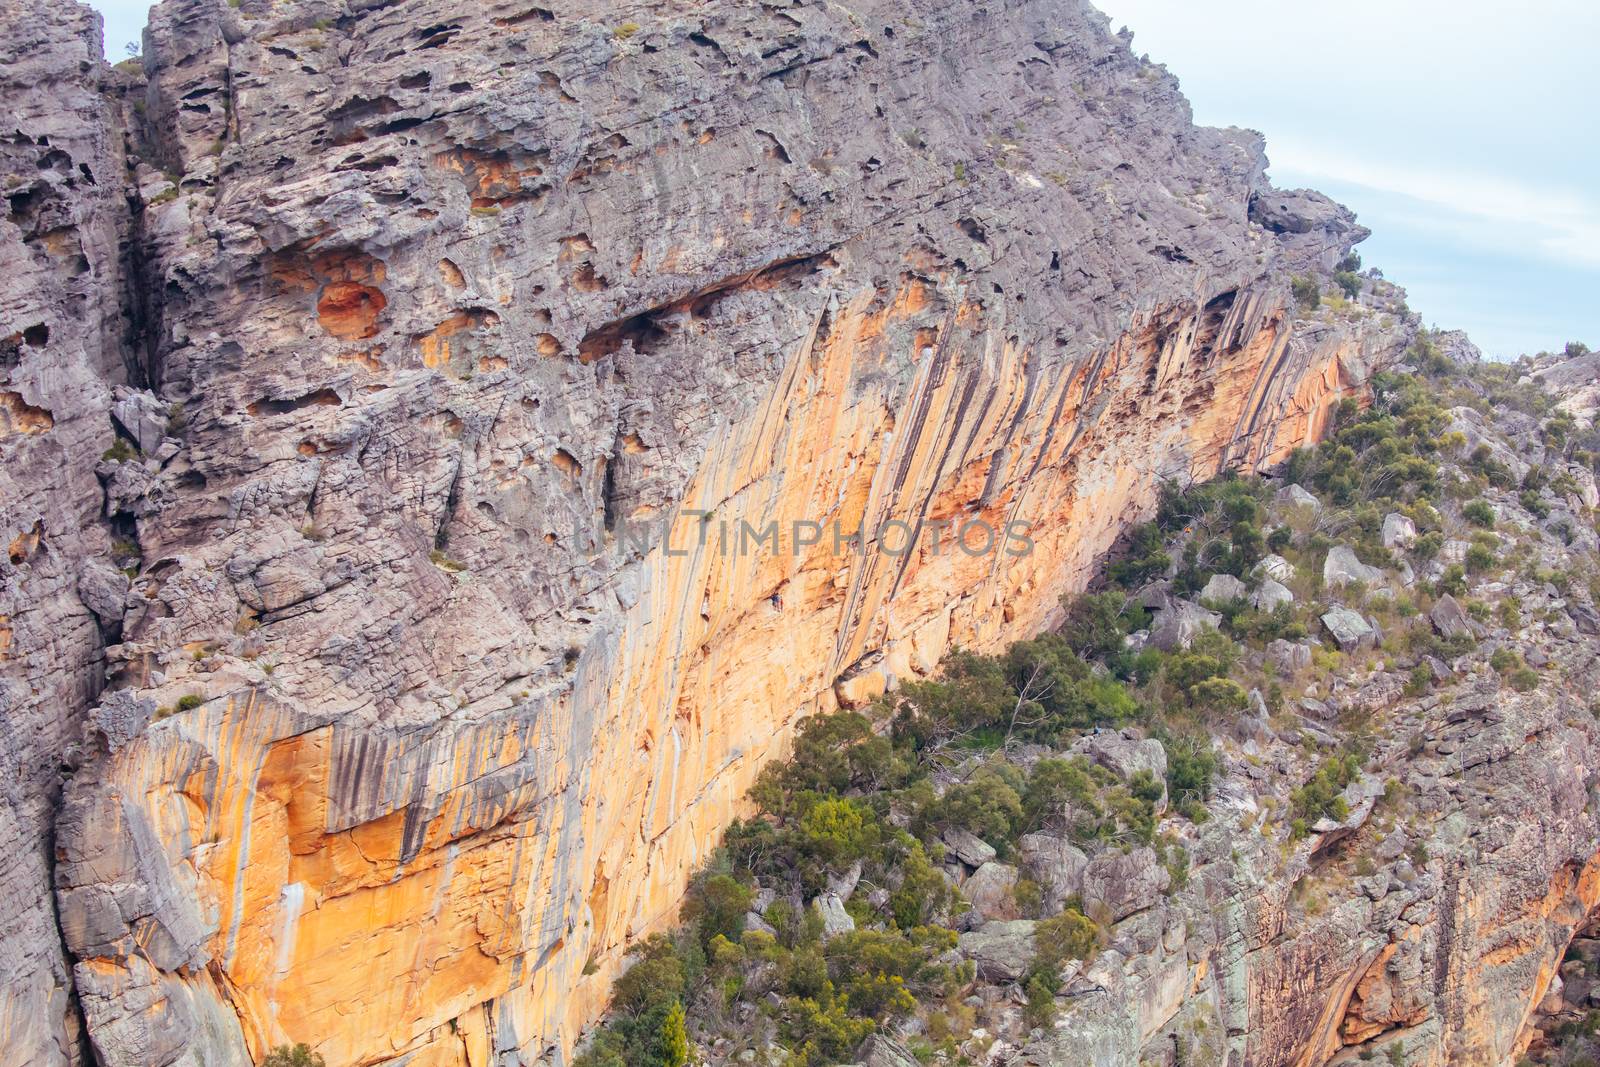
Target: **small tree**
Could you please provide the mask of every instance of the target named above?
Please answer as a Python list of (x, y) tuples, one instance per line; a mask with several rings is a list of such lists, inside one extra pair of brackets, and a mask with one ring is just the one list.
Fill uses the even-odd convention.
[(689, 1051), (685, 1012), (681, 1002), (675, 1000), (663, 1020), (658, 1040), (659, 1067), (684, 1067), (688, 1060)]
[(312, 1051), (306, 1043), (298, 1043), (292, 1046), (284, 1044), (275, 1048), (261, 1061), (260, 1067), (326, 1067), (323, 1056)]
[(1314, 278), (1308, 277), (1294, 277), (1291, 283), (1291, 289), (1296, 301), (1307, 311), (1318, 309), (1321, 303), (1321, 295), (1320, 288)]

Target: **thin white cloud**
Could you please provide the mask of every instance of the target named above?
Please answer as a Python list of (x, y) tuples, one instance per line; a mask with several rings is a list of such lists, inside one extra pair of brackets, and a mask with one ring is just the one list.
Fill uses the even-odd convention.
[(1355, 184), (1385, 193), (1402, 196), (1454, 216), (1450, 224), (1468, 228), (1462, 235), (1479, 243), (1584, 268), (1600, 268), (1600, 202), (1577, 192), (1522, 183), (1506, 177), (1379, 162), (1290, 139), (1274, 138), (1269, 141), (1269, 154), (1276, 169)]

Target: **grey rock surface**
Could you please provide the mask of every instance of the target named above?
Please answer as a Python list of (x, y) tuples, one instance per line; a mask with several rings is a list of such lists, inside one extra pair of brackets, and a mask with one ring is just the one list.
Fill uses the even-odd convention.
[[(91, 1055), (108, 1067), (237, 1063), (279, 1035), (311, 1038), (334, 1064), (455, 1051), (461, 1014), (496, 1019), (495, 1054), (507, 1063), (563, 1055), (620, 962), (629, 930), (668, 918), (696, 848), (811, 697), (882, 649), (886, 617), (864, 569), (842, 579), (845, 613), (802, 651), (771, 636), (754, 664), (710, 643), (759, 616), (717, 598), (737, 587), (763, 612), (823, 603), (817, 591), (687, 578), (628, 535), (627, 522), (734, 505), (762, 465), (814, 487), (805, 440), (850, 441), (889, 471), (903, 458), (863, 413), (891, 412), (895, 441), (927, 440), (940, 472), (986, 469), (1007, 494), (1039, 468), (1067, 500), (1065, 441), (1115, 440), (1106, 467), (1156, 471), (1129, 418), (1148, 411), (1177, 460), (1202, 393), (1238, 407), (1200, 456), (1211, 468), (1262, 464), (1307, 380), (1359, 384), (1408, 344), (1415, 320), (1297, 321), (1287, 312), (1289, 276), (1325, 268), (1365, 232), (1320, 194), (1272, 190), (1258, 135), (1195, 127), (1172, 74), (1137, 57), (1087, 3), (926, 1), (837, 5), (478, 5), (168, 0), (153, 9), (141, 64), (113, 70), (100, 57), (98, 17), (71, 2), (19, 0), (0, 10), (7, 216), (0, 228), (0, 512), (9, 551), (0, 569), (0, 724), (8, 763), (0, 816), (0, 1025), (10, 1057), (53, 1067)], [(293, 933), (382, 886), (497, 849), (515, 860), (396, 923), (447, 929), (425, 969), (451, 991), (390, 1012), (306, 996)], [(730, 687), (685, 665), (730, 662), (809, 689), (769, 723), (695, 703)], [(379, 997), (413, 980), (391, 954), (340, 936), (341, 979)], [(377, 836), (383, 879), (292, 879), (289, 866)], [(842, 430), (795, 427), (785, 413), (817, 380)], [(1073, 542), (1091, 555), (1109, 546), (1124, 515), (1107, 508)], [(1004, 408), (1031, 430), (961, 451)], [(1162, 395), (1142, 397), (1147, 368), (1105, 358), (1130, 337)], [(1050, 586), (1016, 623), (1042, 625), (1061, 590)], [(1229, 365), (1254, 384), (1214, 390)], [(990, 609), (969, 603), (953, 641)], [(1176, 361), (1152, 337), (1188, 337)], [(930, 408), (941, 387), (974, 401)]]
[(1019, 841), (1019, 851), (1025, 868), (1044, 891), (1044, 902), (1047, 909), (1053, 913), (1061, 910), (1069, 898), (1082, 892), (1085, 874), (1089, 861), (1088, 855), (1064, 838), (1050, 834), (1034, 833), (1023, 836)]
[(1383, 572), (1360, 561), (1353, 549), (1346, 545), (1335, 545), (1328, 551), (1323, 570), (1324, 583), (1329, 586), (1336, 586), (1358, 583), (1373, 585), (1383, 582)]
[(1201, 601), (1225, 602), (1244, 598), (1249, 590), (1242, 581), (1233, 575), (1218, 572), (1209, 579), (1200, 594)]
[(1358, 612), (1346, 607), (1336, 606), (1321, 616), (1321, 621), (1328, 632), (1343, 650), (1349, 651), (1372, 646), (1376, 641), (1376, 634), (1370, 623)]
[(988, 921), (978, 929), (960, 934), (957, 946), (962, 955), (974, 963), (978, 975), (987, 981), (996, 982), (1016, 981), (1024, 975), (1033, 962), (1035, 921), (1030, 920)]
[(1250, 599), (1251, 605), (1261, 612), (1270, 612), (1281, 606), (1293, 605), (1295, 599), (1294, 595), (1288, 588), (1271, 578), (1264, 578)]
[(971, 832), (961, 827), (952, 827), (944, 832), (941, 839), (949, 854), (971, 867), (979, 867), (995, 859), (997, 854), (994, 848)]
[(1168, 606), (1157, 612), (1153, 620), (1149, 644), (1164, 651), (1188, 648), (1196, 637), (1205, 631), (1217, 629), (1221, 625), (1222, 616), (1192, 602), (1183, 600), (1173, 600)]

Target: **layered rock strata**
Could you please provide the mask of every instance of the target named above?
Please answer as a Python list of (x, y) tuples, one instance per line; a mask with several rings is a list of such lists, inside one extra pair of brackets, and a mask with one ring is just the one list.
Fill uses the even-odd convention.
[[(75, 7), (28, 0), (29, 54), (82, 101), (68, 135), (60, 109), (14, 106), (22, 156), (73, 135), (97, 185), (54, 181), (84, 249), (64, 277), (4, 279), (5, 307), (29, 309), (8, 375), (7, 513), (15, 604), (5, 674), (26, 692), (23, 797), (4, 883), (28, 960), (5, 1011), (34, 1063), (73, 1059), (73, 987), (93, 1054), (103, 1064), (240, 1064), (285, 1041), (307, 1041), (332, 1064), (557, 1062), (600, 1007), (629, 941), (671, 919), (681, 887), (801, 716), (929, 670), (951, 645), (988, 648), (1042, 626), (1165, 479), (1268, 464), (1317, 434), (1332, 408), (1409, 340), (1404, 312), (1297, 318), (1288, 276), (1328, 269), (1365, 231), (1317, 194), (1274, 195), (1256, 135), (1195, 128), (1172, 77), (1136, 58), (1084, 3), (701, 6), (166, 1), (154, 9), (139, 83), (122, 103)], [(88, 743), (51, 828), (58, 758), (81, 731)], [(3, 239), (52, 249), (60, 227), (32, 236), (15, 195)], [(69, 983), (49, 924), (48, 879), (74, 965)], [(1025, 523), (1031, 552), (1008, 553), (1007, 523)], [(47, 360), (29, 338), (34, 317), (50, 327)], [(746, 521), (779, 545), (736, 543)], [(45, 98), (17, 77), (7, 102)]]

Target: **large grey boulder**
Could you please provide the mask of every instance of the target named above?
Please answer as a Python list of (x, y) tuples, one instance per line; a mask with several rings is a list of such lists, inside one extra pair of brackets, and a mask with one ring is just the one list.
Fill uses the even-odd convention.
[(1014, 890), (1019, 875), (1015, 867), (997, 862), (988, 862), (979, 867), (962, 885), (962, 895), (985, 920), (1018, 918)]
[(1268, 578), (1263, 580), (1251, 598), (1251, 605), (1261, 612), (1270, 612), (1281, 606), (1292, 605), (1295, 599), (1294, 594), (1285, 586), (1273, 579)]
[(1084, 876), (1089, 864), (1089, 856), (1064, 838), (1049, 834), (1034, 833), (1022, 836), (1017, 845), (1025, 867), (1042, 889), (1047, 911), (1060, 911), (1067, 899), (1082, 892)]
[(1322, 506), (1320, 500), (1301, 486), (1297, 484), (1291, 484), (1279, 490), (1275, 495), (1275, 501), (1286, 508), (1295, 509), (1307, 509), (1314, 513), (1320, 511)]
[(1031, 920), (989, 921), (978, 929), (960, 934), (957, 947), (960, 953), (975, 964), (978, 977), (989, 982), (1015, 982), (1027, 972), (1033, 962), (1035, 922)]
[(1255, 575), (1282, 583), (1286, 583), (1292, 580), (1295, 574), (1295, 568), (1289, 561), (1279, 554), (1268, 554), (1257, 563), (1253, 571)]
[(855, 922), (846, 910), (843, 901), (837, 894), (826, 892), (815, 898), (812, 905), (821, 918), (824, 940), (855, 931)]
[(1127, 852), (1111, 849), (1094, 856), (1084, 874), (1082, 895), (1087, 907), (1102, 908), (1115, 922), (1153, 906), (1170, 883), (1170, 874), (1160, 862), (1153, 849), (1143, 847)]
[(1444, 594), (1434, 605), (1429, 613), (1430, 622), (1442, 637), (1448, 640), (1463, 637), (1475, 637), (1476, 633), (1471, 621), (1457, 600), (1451, 594)]
[(858, 1052), (861, 1067), (921, 1067), (920, 1061), (902, 1044), (883, 1034), (874, 1034), (867, 1039)]
[(1320, 620), (1342, 650), (1349, 651), (1373, 647), (1376, 643), (1376, 631), (1360, 613), (1339, 605), (1323, 615)]
[(1243, 599), (1249, 590), (1241, 580), (1231, 574), (1219, 573), (1211, 576), (1200, 594), (1200, 600), (1223, 603), (1236, 599)]
[(1312, 662), (1311, 650), (1308, 645), (1283, 639), (1276, 639), (1268, 644), (1266, 651), (1267, 658), (1276, 668), (1281, 675), (1291, 676), (1310, 667)]
[[(1158, 739), (1133, 736), (1130, 732), (1103, 731), (1087, 735), (1073, 744), (1072, 751), (1083, 754), (1092, 762), (1109, 770), (1124, 781), (1141, 771), (1147, 771), (1159, 782), (1164, 782), (1167, 770), (1166, 750)], [(1158, 807), (1165, 810), (1165, 796)]]
[(1165, 608), (1157, 613), (1153, 621), (1148, 644), (1164, 651), (1189, 648), (1195, 638), (1208, 629), (1215, 630), (1221, 625), (1221, 615), (1188, 601), (1174, 600)]
[(1391, 512), (1384, 517), (1381, 530), (1382, 543), (1387, 548), (1409, 548), (1414, 544), (1418, 532), (1414, 522), (1406, 516)]
[(1156, 778), (1164, 778), (1167, 767), (1166, 751), (1158, 739), (1137, 737), (1132, 731), (1115, 732), (1104, 731), (1084, 736), (1073, 744), (1072, 751), (1083, 754), (1092, 762), (1110, 770), (1119, 777), (1125, 779), (1142, 770), (1150, 771)]
[(945, 830), (941, 837), (941, 842), (945, 845), (947, 852), (969, 866), (976, 868), (995, 859), (997, 854), (994, 848), (977, 836), (964, 828), (956, 827)]
[(1383, 581), (1383, 571), (1362, 563), (1353, 550), (1347, 545), (1335, 545), (1328, 552), (1323, 571), (1324, 583), (1330, 588), (1355, 583), (1374, 584)]

